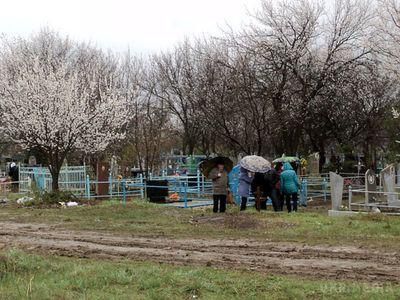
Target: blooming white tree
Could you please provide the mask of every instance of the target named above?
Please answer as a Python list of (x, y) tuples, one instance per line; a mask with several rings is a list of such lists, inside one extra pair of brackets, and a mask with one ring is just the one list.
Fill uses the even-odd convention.
[(63, 40), (51, 32), (44, 31), (28, 40), (4, 40), (3, 45), (0, 66), (0, 105), (3, 131), (10, 139), (25, 148), (38, 150), (48, 163), (52, 178), (52, 184), (53, 190), (58, 190), (58, 177), (63, 162), (67, 155), (74, 151), (83, 151), (91, 153), (104, 150), (110, 143), (124, 137), (124, 125), (129, 121), (129, 110), (125, 98), (121, 96), (118, 90), (118, 82), (113, 78), (101, 78), (100, 65), (93, 64), (84, 69), (85, 74), (81, 74), (76, 66), (77, 62), (74, 58), (77, 48), (67, 40)]

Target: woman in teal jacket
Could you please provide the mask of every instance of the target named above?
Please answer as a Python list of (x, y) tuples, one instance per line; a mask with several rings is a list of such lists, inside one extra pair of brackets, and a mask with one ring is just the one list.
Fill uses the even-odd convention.
[[(290, 163), (286, 162), (283, 167), (283, 171), (280, 176), (280, 180), (281, 190), (284, 195), (285, 195), (287, 208), (289, 213), (293, 210), (293, 211), (297, 211), (298, 192), (300, 188), (299, 180), (296, 173), (293, 169)], [(292, 205), (293, 202), (293, 207)]]

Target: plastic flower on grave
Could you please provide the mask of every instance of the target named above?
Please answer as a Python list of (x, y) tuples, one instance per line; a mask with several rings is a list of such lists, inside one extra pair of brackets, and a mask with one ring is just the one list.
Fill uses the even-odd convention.
[(302, 167), (304, 168), (308, 166), (308, 161), (304, 158), (303, 157), (300, 161)]

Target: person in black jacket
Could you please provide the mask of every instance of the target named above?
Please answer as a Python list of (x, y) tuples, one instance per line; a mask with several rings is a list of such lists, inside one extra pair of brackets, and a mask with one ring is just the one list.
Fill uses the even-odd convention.
[(268, 197), (271, 198), (272, 203), (274, 211), (282, 211), (283, 207), (280, 203), (279, 195), (279, 191), (277, 189), (277, 185), (280, 179), (278, 172), (273, 168), (266, 173), (255, 173), (255, 175), (251, 185), (253, 194), (256, 199), (256, 208), (259, 210), (267, 210), (267, 201)]
[(265, 210), (266, 210), (267, 190), (267, 185), (265, 179), (265, 177), (263, 173), (255, 173), (253, 180), (251, 184), (251, 191), (255, 198), (256, 208), (259, 212), (260, 209)]
[(272, 204), (275, 212), (276, 211), (281, 211), (282, 209), (282, 205), (280, 204), (279, 197), (279, 192), (277, 189), (277, 185), (280, 179), (280, 177), (277, 171), (273, 168), (271, 168), (268, 172), (264, 174), (264, 177), (266, 188), (265, 187), (267, 197), (271, 198)]
[(17, 192), (19, 183), (18, 184), (19, 178), (19, 170), (17, 165), (15, 164), (17, 163), (12, 162), (10, 165), (9, 171), (8, 174), (11, 179), (12, 183), (11, 182), (12, 190), (13, 192)]

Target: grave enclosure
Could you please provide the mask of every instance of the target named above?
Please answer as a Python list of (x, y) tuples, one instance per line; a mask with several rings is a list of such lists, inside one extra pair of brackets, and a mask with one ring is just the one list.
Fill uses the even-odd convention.
[(365, 183), (364, 187), (354, 187), (350, 185), (348, 188), (348, 202), (343, 201), (343, 196), (346, 192), (341, 183), (345, 181), (341, 176), (334, 173), (330, 173), (332, 202), (332, 208), (328, 213), (333, 216), (347, 215), (357, 213), (367, 213), (371, 212), (375, 213), (398, 214), (400, 215), (400, 194), (398, 189), (400, 186), (400, 175), (395, 173), (395, 165), (390, 165), (383, 169), (377, 176), (373, 170), (367, 170), (365, 174)]
[[(173, 203), (168, 204), (183, 208), (210, 205), (212, 201), (212, 184), (197, 171), (195, 175), (168, 176), (164, 174), (157, 176), (149, 175), (148, 182), (142, 174), (128, 178), (112, 177), (108, 165), (99, 166), (103, 171), (100, 177), (93, 179), (89, 178), (86, 166), (64, 166), (61, 171), (59, 180), (60, 190), (73, 192), (78, 197), (84, 199), (105, 199), (118, 198), (125, 202), (131, 198), (147, 199), (149, 195), (147, 195), (148, 190), (166, 189), (164, 193), (165, 199), (173, 199)], [(363, 177), (352, 174), (338, 174), (334, 173), (301, 177), (300, 203), (306, 205), (307, 201), (318, 199), (324, 201), (332, 200), (332, 207), (331, 214), (340, 214), (360, 212), (380, 211), (390, 213), (398, 213), (400, 209), (400, 196), (398, 192), (400, 185), (400, 176), (395, 174), (396, 169), (395, 165), (390, 165), (377, 176), (372, 170), (368, 170)], [(20, 178), (18, 185), (20, 194), (32, 192), (31, 183), (34, 182), (39, 189), (45, 191), (51, 191), (51, 175), (47, 168), (19, 166)], [(235, 202), (240, 204), (240, 198), (237, 193), (239, 185), (239, 168), (235, 167), (230, 175), (230, 188), (233, 193)], [(163, 188), (158, 185), (152, 186), (150, 182), (165, 181)], [(6, 189), (3, 182), (3, 197)]]

